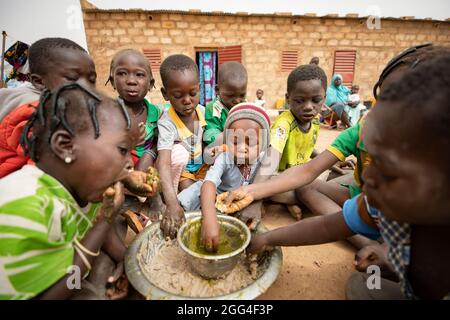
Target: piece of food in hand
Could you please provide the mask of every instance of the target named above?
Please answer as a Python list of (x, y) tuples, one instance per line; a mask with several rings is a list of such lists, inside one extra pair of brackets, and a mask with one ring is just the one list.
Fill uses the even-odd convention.
[(155, 167), (149, 167), (147, 171), (147, 184), (149, 184), (153, 189), (154, 187), (154, 192), (161, 192), (161, 186), (159, 174)]
[[(223, 213), (227, 214), (231, 214), (239, 211), (245, 208), (253, 202), (253, 198), (249, 194), (244, 191), (236, 191), (240, 189), (238, 189), (233, 191), (223, 193), (217, 196), (216, 201), (216, 208)], [(228, 197), (232, 201), (228, 204), (226, 204)]]
[(220, 211), (220, 212), (224, 212), (226, 210), (226, 206), (223, 199), (220, 199), (217, 197), (215, 205), (216, 209)]
[(123, 204), (124, 200), (124, 194), (123, 185), (121, 182), (117, 182), (112, 186), (107, 188), (103, 194), (102, 206), (100, 210), (99, 217), (102, 216), (109, 222), (112, 223), (116, 215), (119, 211)]

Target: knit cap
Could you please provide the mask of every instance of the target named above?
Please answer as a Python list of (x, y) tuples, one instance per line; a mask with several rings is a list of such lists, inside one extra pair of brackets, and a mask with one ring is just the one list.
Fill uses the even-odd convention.
[(260, 150), (265, 152), (269, 145), (270, 135), (270, 119), (268, 115), (263, 108), (251, 103), (245, 102), (235, 105), (229, 112), (224, 127), (225, 137), (227, 136), (226, 131), (231, 125), (234, 122), (241, 119), (248, 119), (256, 121), (261, 127), (263, 129), (262, 134), (262, 141)]

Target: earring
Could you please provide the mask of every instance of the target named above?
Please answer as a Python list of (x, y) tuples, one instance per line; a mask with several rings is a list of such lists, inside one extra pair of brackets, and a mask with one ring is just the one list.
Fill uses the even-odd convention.
[(68, 156), (66, 157), (65, 158), (65, 162), (66, 164), (70, 164), (72, 162), (72, 158)]

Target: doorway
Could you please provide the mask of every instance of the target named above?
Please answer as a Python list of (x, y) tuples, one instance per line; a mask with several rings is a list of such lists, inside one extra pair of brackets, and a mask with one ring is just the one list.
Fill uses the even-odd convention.
[(204, 106), (215, 98), (215, 87), (217, 83), (218, 63), (218, 55), (217, 50), (211, 49), (206, 49), (204, 50), (198, 50), (196, 53), (196, 61), (199, 68), (200, 88), (200, 104)]

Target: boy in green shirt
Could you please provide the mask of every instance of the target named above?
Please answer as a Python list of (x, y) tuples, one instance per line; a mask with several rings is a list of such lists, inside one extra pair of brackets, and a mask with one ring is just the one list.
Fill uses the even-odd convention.
[(215, 88), (216, 92), (216, 98), (205, 106), (205, 118), (207, 125), (204, 134), (203, 139), (206, 144), (209, 145), (215, 142), (215, 145), (221, 145), (223, 141), (223, 135), (224, 125), (228, 115), (229, 110), (234, 106), (245, 101), (247, 89), (247, 71), (241, 63), (232, 61), (223, 63), (219, 66), (218, 77), (218, 83)]

